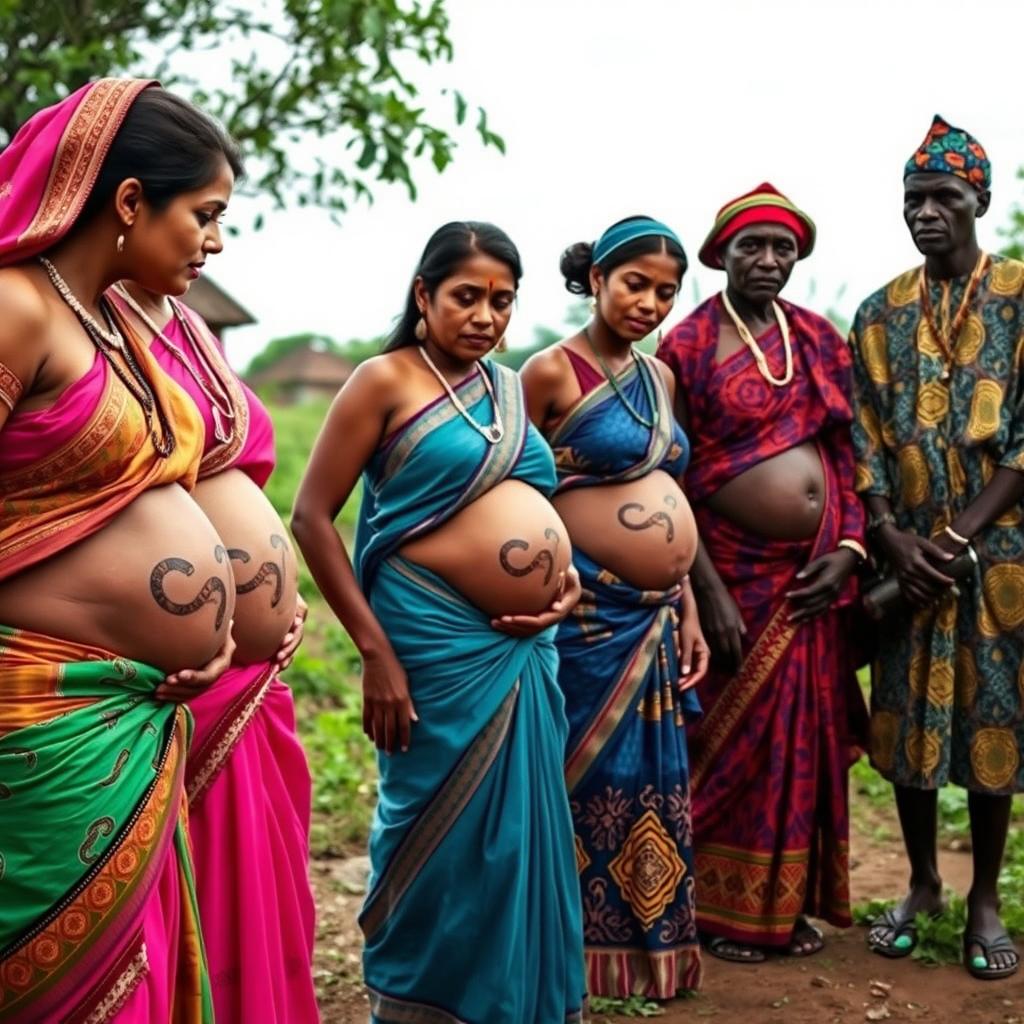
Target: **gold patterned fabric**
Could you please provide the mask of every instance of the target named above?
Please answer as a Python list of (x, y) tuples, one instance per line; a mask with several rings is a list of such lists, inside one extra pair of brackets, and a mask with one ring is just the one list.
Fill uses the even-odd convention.
[[(857, 488), (863, 495), (883, 495), (891, 501), (899, 526), (927, 537), (941, 532), (983, 489), (1000, 466), (1024, 473), (1024, 263), (993, 256), (955, 343), (948, 379), (943, 379), (944, 357), (922, 311), (919, 268), (906, 272), (865, 301), (858, 311), (850, 338), (854, 355), (856, 416), (852, 434), (858, 455)], [(1024, 790), (1021, 752), (1024, 736), (1024, 507), (1018, 504), (972, 540), (981, 562), (974, 576), (932, 608), (917, 612), (884, 628), (872, 674), (871, 760), (883, 775), (902, 785), (933, 789), (950, 781), (976, 791), (1004, 794)], [(963, 299), (967, 278), (931, 283), (929, 297), (942, 331)]]

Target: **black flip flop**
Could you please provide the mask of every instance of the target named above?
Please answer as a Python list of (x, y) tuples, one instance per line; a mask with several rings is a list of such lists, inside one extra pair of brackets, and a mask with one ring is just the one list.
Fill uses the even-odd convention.
[[(911, 955), (918, 944), (918, 931), (913, 917), (901, 918), (897, 915), (895, 908), (887, 908), (870, 926), (868, 944), (872, 952), (891, 959), (900, 959)], [(877, 928), (885, 928), (892, 932), (892, 938), (886, 942), (871, 939), (871, 933)], [(895, 943), (897, 939), (905, 935), (911, 939), (910, 944), (904, 947), (897, 947)], [(940, 912), (929, 916), (939, 916)]]
[[(747, 964), (759, 964), (764, 962), (766, 958), (763, 951), (753, 946), (748, 946), (722, 936), (714, 936), (705, 940), (704, 946), (710, 954), (722, 960), (734, 963)], [(728, 952), (726, 947), (731, 947), (735, 950), (746, 949), (750, 951), (748, 956), (738, 952)]]
[[(989, 939), (977, 933), (964, 934), (964, 966), (971, 976), (980, 980), (997, 980), (1012, 976), (1018, 971), (1020, 964), (1020, 955), (1009, 935), (1005, 932), (993, 939)], [(1006, 967), (989, 967), (992, 955), (998, 953), (1012, 953), (1016, 960)], [(983, 949), (983, 956), (970, 958), (969, 953), (970, 947), (975, 945)], [(980, 959), (985, 959), (985, 966), (975, 963)]]

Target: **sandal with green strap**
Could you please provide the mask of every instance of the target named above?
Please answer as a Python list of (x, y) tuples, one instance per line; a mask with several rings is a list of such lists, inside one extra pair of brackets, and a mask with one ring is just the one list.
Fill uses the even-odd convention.
[[(1015, 974), (1020, 966), (1020, 955), (1009, 935), (1005, 932), (991, 940), (978, 933), (964, 934), (964, 961), (966, 970), (974, 977), (981, 980), (999, 980)], [(1001, 967), (989, 966), (993, 955), (1001, 953), (1011, 953), (1014, 959), (1011, 964)], [(973, 945), (979, 947), (984, 953), (971, 957), (970, 950)]]
[[(893, 907), (884, 911), (871, 925), (868, 936), (868, 945), (872, 952), (891, 959), (899, 959), (911, 955), (918, 944), (918, 931), (915, 921), (916, 915), (909, 917), (901, 917), (897, 912), (897, 908)], [(886, 941), (876, 937), (876, 931), (885, 930), (892, 933), (891, 938)], [(944, 907), (927, 915), (931, 918), (938, 918), (943, 913)]]

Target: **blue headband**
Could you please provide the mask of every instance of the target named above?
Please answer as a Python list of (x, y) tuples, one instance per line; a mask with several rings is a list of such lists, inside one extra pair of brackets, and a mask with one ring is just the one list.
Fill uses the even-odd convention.
[(683, 247), (677, 235), (668, 227), (662, 223), (653, 219), (644, 217), (632, 219), (615, 225), (607, 229), (592, 246), (592, 261), (596, 264), (603, 262), (611, 252), (627, 243), (643, 237), (658, 236), (672, 240), (682, 251)]

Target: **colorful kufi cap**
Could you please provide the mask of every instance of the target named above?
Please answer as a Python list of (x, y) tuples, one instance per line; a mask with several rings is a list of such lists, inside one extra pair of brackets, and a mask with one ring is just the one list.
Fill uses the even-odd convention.
[(921, 145), (905, 165), (904, 178), (911, 174), (932, 172), (952, 174), (966, 181), (979, 191), (988, 190), (991, 185), (991, 165), (985, 150), (977, 140), (965, 130), (952, 126), (936, 113), (927, 135)]
[(648, 217), (636, 217), (619, 223), (607, 229), (592, 246), (592, 262), (598, 265), (611, 253), (623, 245), (642, 237), (658, 236), (670, 239), (684, 251), (682, 243), (676, 233), (663, 223)]
[(769, 223), (782, 225), (793, 231), (797, 238), (798, 258), (802, 259), (812, 252), (817, 232), (813, 220), (768, 182), (764, 182), (751, 191), (729, 202), (718, 211), (714, 224), (699, 253), (699, 260), (710, 268), (722, 269), (721, 249), (728, 240), (745, 227), (758, 223)]

